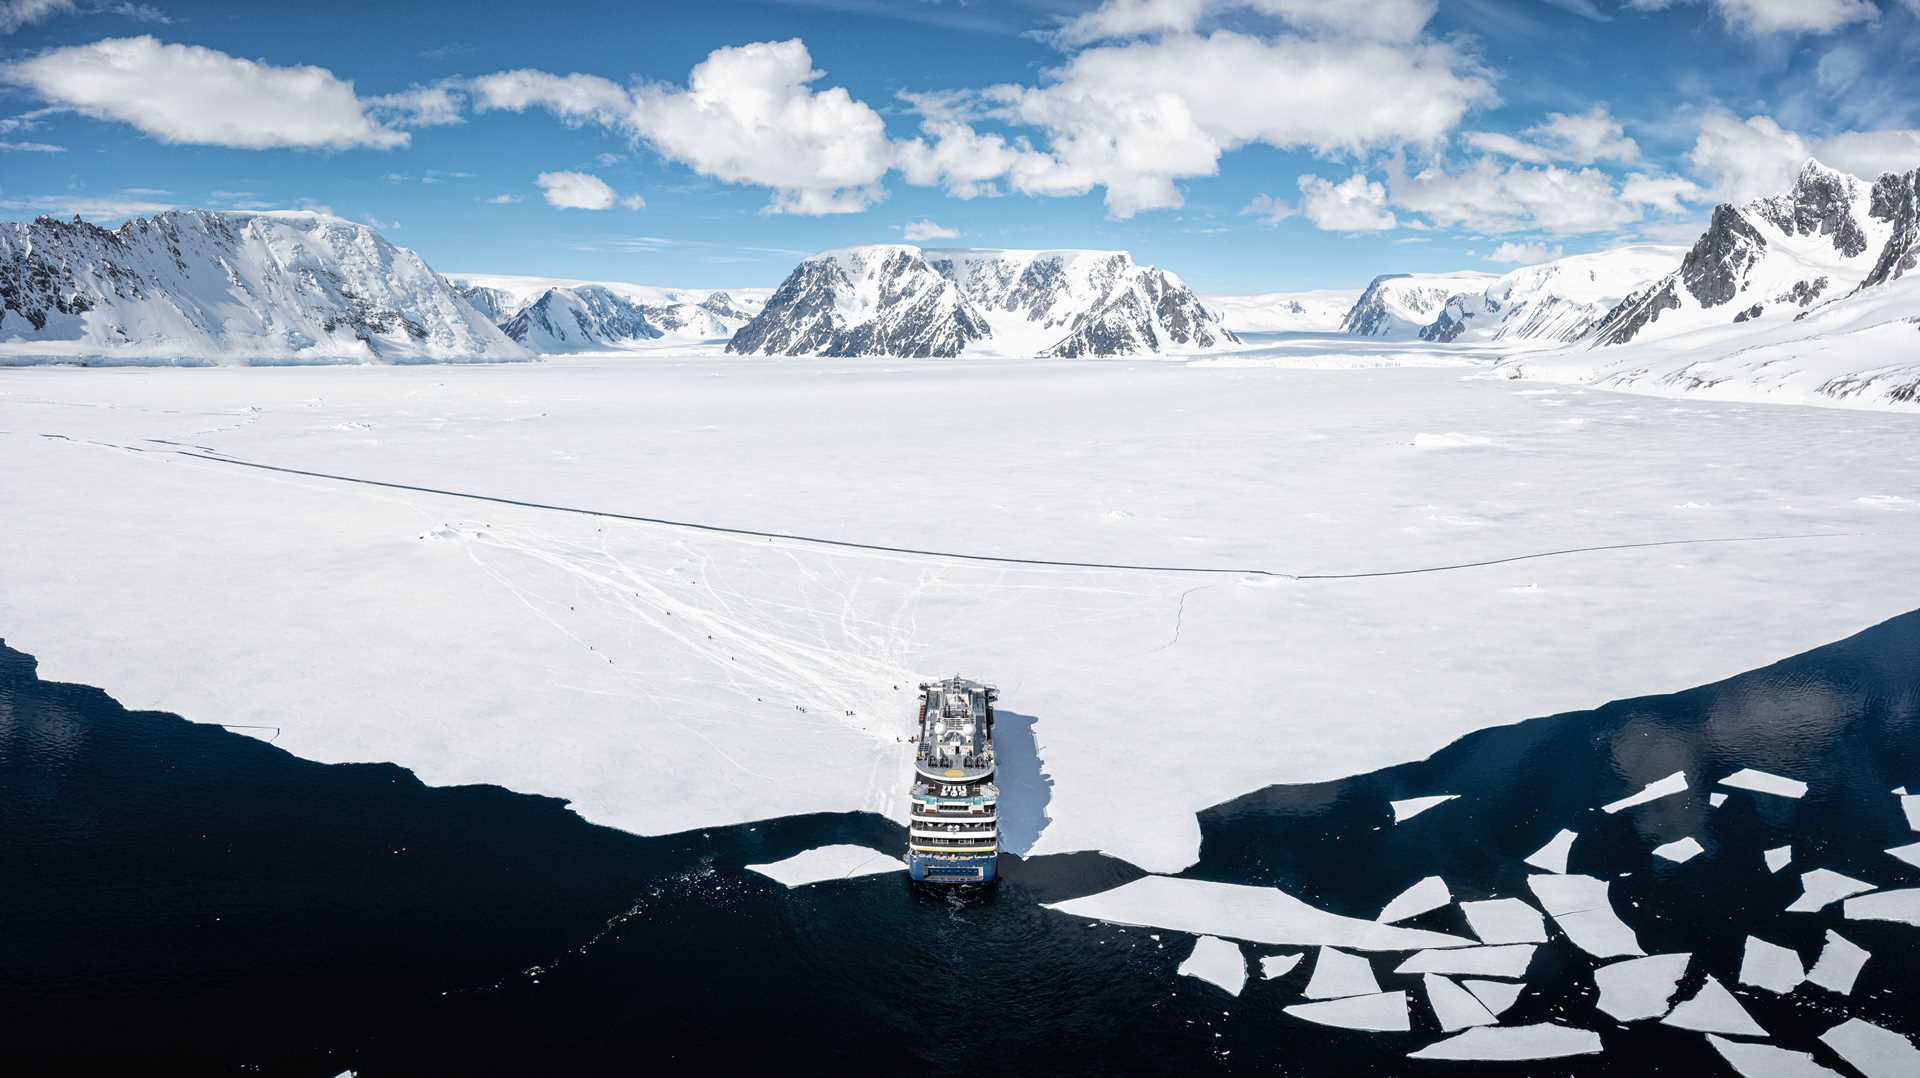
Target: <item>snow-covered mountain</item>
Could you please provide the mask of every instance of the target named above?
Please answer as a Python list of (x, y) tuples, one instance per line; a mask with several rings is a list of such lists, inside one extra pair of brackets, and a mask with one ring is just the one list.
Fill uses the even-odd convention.
[(1920, 169), (1883, 175), (1873, 184), (1809, 161), (1790, 191), (1738, 205), (1722, 204), (1677, 270), (1635, 292), (1615, 308), (1588, 338), (1561, 352), (1508, 361), (1507, 374), (1658, 392), (1701, 392), (1744, 399), (1908, 405), (1920, 403), (1920, 273), (1912, 272), (1920, 258)]
[(1495, 279), (1482, 290), (1450, 296), (1436, 319), (1418, 331), (1421, 339), (1440, 342), (1469, 341), (1574, 341), (1591, 331), (1630, 293), (1678, 267), (1687, 249), (1679, 246), (1635, 245), (1587, 254), (1574, 255), (1514, 270)]
[(673, 289), (623, 283), (490, 275), (457, 275), (449, 278), (472, 304), (495, 321), (506, 335), (541, 354), (627, 349), (653, 342), (675, 344), (728, 339), (765, 304), (767, 289), (708, 290)]
[(1387, 274), (1376, 277), (1363, 292), (1344, 317), (1339, 329), (1354, 335), (1409, 339), (1417, 337), (1422, 329), (1437, 319), (1453, 296), (1483, 291), (1496, 279), (1494, 274), (1469, 271), (1451, 273), (1409, 273)]
[(769, 300), (764, 310), (731, 340), (727, 350), (741, 354), (954, 356), (964, 352), (1072, 357), (1215, 349), (1238, 341), (1176, 274), (1135, 263), (1127, 253), (1090, 251), (925, 250), (909, 245), (874, 245), (826, 252), (803, 261)]
[(1236, 333), (1261, 332), (1332, 332), (1340, 329), (1348, 312), (1362, 293), (1355, 289), (1328, 289), (1297, 292), (1281, 292), (1245, 295), (1206, 295), (1201, 297), (1206, 306), (1219, 313), (1227, 326)]
[(77, 219), (0, 222), (0, 363), (83, 362), (118, 363), (298, 363), (494, 361), (531, 359), (530, 353), (506, 337), (412, 251), (393, 245), (362, 224), (311, 212), (235, 213), (187, 210), (134, 219), (111, 231)]

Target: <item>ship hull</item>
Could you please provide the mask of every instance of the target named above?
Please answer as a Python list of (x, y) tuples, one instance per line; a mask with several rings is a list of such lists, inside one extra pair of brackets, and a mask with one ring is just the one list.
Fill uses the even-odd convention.
[(936, 858), (917, 853), (909, 854), (907, 861), (910, 878), (915, 881), (933, 884), (962, 884), (991, 882), (997, 878), (997, 854), (960, 858)]

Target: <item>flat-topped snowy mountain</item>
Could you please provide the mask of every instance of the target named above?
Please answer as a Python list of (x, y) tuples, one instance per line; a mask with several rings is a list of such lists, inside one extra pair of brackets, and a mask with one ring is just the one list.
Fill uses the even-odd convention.
[(391, 244), (366, 226), (329, 215), (305, 212), (235, 213), (188, 210), (135, 219), (111, 231), (77, 219), (0, 222), (0, 363), (293, 363), (502, 361), (531, 359), (410, 250)]
[(1333, 332), (1340, 329), (1347, 315), (1362, 294), (1358, 289), (1327, 289), (1296, 292), (1280, 292), (1244, 295), (1205, 295), (1201, 297), (1207, 307), (1219, 313), (1228, 327), (1236, 333), (1261, 332)]
[(1508, 374), (1662, 392), (1704, 392), (1744, 399), (1889, 404), (1920, 404), (1920, 275), (1912, 272), (1920, 258), (1920, 169), (1883, 175), (1873, 184), (1809, 161), (1791, 191), (1739, 205), (1722, 204), (1677, 270), (1628, 296), (1588, 338), (1572, 349), (1508, 363)]
[(1363, 336), (1412, 339), (1420, 335), (1421, 330), (1438, 319), (1454, 296), (1484, 291), (1496, 278), (1495, 274), (1469, 271), (1450, 273), (1409, 273), (1387, 274), (1375, 277), (1346, 314), (1339, 328), (1347, 333)]
[(672, 344), (728, 339), (764, 305), (767, 289), (703, 290), (664, 288), (623, 283), (490, 275), (456, 275), (449, 278), (467, 299), (496, 323), (508, 336), (540, 354), (627, 349), (653, 342)]
[(1435, 320), (1419, 330), (1419, 338), (1431, 341), (1573, 341), (1591, 332), (1629, 294), (1675, 269), (1687, 251), (1683, 246), (1635, 245), (1587, 254), (1575, 255), (1517, 269), (1495, 279), (1483, 289), (1450, 297)]
[(1210, 350), (1238, 341), (1176, 274), (1136, 263), (1124, 252), (1073, 251), (931, 250), (896, 243), (829, 251), (803, 261), (767, 302), (765, 309), (730, 341), (728, 351), (745, 354), (944, 357), (967, 353), (1074, 357)]

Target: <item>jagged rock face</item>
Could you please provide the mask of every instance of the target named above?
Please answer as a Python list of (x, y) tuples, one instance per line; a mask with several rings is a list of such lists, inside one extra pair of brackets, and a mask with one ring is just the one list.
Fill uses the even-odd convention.
[(1513, 270), (1480, 289), (1451, 296), (1439, 316), (1418, 334), (1428, 341), (1454, 342), (1467, 338), (1484, 341), (1573, 341), (1589, 333), (1625, 296), (1668, 273), (1681, 262), (1685, 249), (1655, 245), (1633, 245), (1595, 253), (1569, 256)]
[(1920, 266), (1920, 167), (1909, 172), (1884, 174), (1875, 182), (1870, 195), (1870, 218), (1890, 224), (1892, 231), (1879, 256), (1859, 287), (1864, 288), (1883, 285)]
[(540, 353), (552, 353), (595, 349), (628, 341), (659, 338), (665, 334), (649, 320), (647, 308), (600, 286), (589, 285), (570, 288), (552, 288), (500, 326), (510, 338)]
[(1789, 194), (1761, 199), (1755, 204), (1756, 210), (1783, 231), (1795, 235), (1832, 237), (1836, 250), (1849, 258), (1866, 251), (1868, 239), (1853, 210), (1858, 198), (1859, 181), (1854, 177), (1808, 162)]
[(1079, 357), (1157, 352), (1172, 348), (1207, 349), (1238, 341), (1178, 277), (1156, 268), (1138, 266), (1122, 252), (921, 251), (913, 247), (885, 246), (834, 252), (805, 261), (729, 345), (729, 351), (767, 354), (953, 356), (970, 349), (1011, 354)]
[(392, 245), (364, 226), (320, 214), (231, 214), (197, 211), (172, 211), (107, 230), (79, 220), (0, 223), (0, 355), (33, 361), (56, 359), (205, 363), (502, 360), (530, 359), (411, 251)]
[(1749, 271), (1766, 251), (1767, 241), (1740, 211), (1723, 203), (1715, 209), (1708, 229), (1689, 252), (1679, 269), (1680, 281), (1702, 306), (1708, 308), (1729, 302), (1738, 295)]
[(512, 294), (500, 289), (481, 286), (455, 288), (459, 295), (490, 321), (498, 325), (509, 320), (519, 309)]
[(972, 342), (990, 336), (989, 325), (949, 280), (933, 270), (915, 247), (891, 246), (832, 252), (803, 261), (768, 301), (762, 312), (733, 336), (726, 351), (739, 354), (845, 356), (884, 355), (920, 358), (957, 356)]
[[(1376, 277), (1349, 310), (1341, 325), (1341, 332), (1362, 336), (1414, 338), (1443, 315), (1449, 300), (1456, 296), (1485, 289), (1495, 278), (1492, 274), (1463, 273), (1459, 274), (1389, 274)], [(1458, 328), (1435, 332), (1459, 334)]]

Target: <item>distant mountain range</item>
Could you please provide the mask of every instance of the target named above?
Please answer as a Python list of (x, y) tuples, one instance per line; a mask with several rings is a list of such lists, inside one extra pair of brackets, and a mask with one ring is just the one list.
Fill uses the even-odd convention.
[(804, 260), (726, 347), (730, 353), (776, 355), (950, 357), (965, 353), (1066, 357), (1105, 356), (1215, 349), (1238, 344), (1238, 339), (1181, 279), (1167, 270), (1137, 264), (1123, 251), (924, 250), (910, 245), (870, 245), (827, 252)]
[(1240, 295), (1207, 294), (1200, 297), (1209, 308), (1219, 313), (1228, 327), (1237, 333), (1286, 332), (1332, 332), (1341, 329), (1347, 315), (1361, 295), (1358, 289), (1328, 289), (1296, 292), (1280, 292)]
[(770, 289), (690, 290), (615, 283), (512, 276), (454, 274), (448, 278), (464, 298), (514, 340), (538, 354), (616, 351), (657, 344), (681, 345), (729, 339), (760, 310)]

